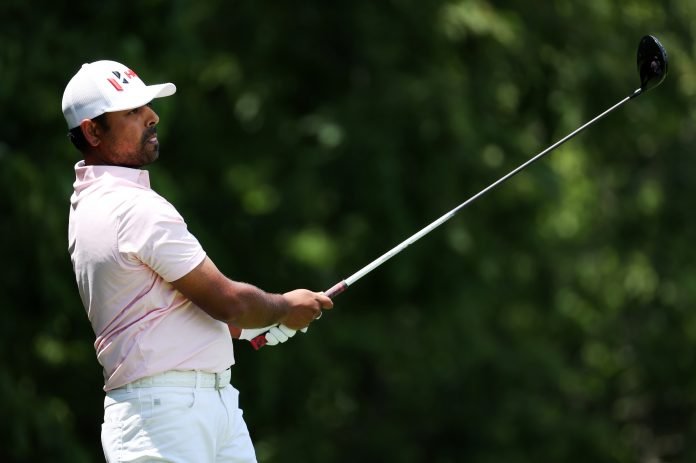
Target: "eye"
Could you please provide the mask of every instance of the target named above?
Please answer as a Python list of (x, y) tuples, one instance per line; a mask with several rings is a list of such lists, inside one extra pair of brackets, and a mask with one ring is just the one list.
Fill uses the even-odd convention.
[(126, 114), (130, 115), (134, 115), (139, 113), (143, 107), (147, 106), (148, 107), (152, 108), (152, 102), (148, 102), (143, 106), (135, 108), (127, 112), (129, 113)]

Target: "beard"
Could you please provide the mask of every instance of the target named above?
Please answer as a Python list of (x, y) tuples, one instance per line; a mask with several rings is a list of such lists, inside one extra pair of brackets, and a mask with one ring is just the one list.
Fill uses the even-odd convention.
[(152, 163), (159, 158), (159, 141), (151, 142), (150, 139), (157, 134), (156, 126), (146, 130), (143, 134), (140, 141), (140, 150), (134, 157), (135, 164), (131, 167), (141, 167)]

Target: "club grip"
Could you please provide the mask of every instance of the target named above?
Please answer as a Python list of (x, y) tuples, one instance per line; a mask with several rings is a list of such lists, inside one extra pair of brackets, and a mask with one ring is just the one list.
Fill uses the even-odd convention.
[(254, 350), (259, 350), (259, 349), (267, 344), (266, 333), (264, 333), (257, 336), (250, 340), (250, 342)]
[(336, 284), (326, 291), (324, 293), (326, 296), (332, 299), (336, 296), (340, 294), (345, 291), (348, 287), (348, 286), (344, 279)]
[[(332, 299), (346, 290), (348, 286), (344, 279), (336, 284), (323, 293), (328, 297)], [(267, 344), (266, 334), (263, 333), (250, 340), (250, 342), (254, 350), (258, 350)]]

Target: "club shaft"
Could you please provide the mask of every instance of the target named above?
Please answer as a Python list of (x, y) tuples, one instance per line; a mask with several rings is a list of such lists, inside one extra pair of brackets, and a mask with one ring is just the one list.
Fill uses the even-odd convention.
[(638, 96), (643, 92), (640, 87), (628, 96), (545, 149), (497, 180), (422, 229), (345, 279), (337, 283), (324, 293), (331, 298), (336, 296), (369, 273), (441, 225), (449, 220), (469, 204), (512, 177), (553, 150), (578, 134), (630, 100)]

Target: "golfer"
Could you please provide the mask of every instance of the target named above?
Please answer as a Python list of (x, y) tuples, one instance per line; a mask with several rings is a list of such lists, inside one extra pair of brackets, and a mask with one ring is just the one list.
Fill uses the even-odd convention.
[(153, 99), (172, 95), (177, 90), (173, 84), (146, 85), (131, 68), (113, 61), (99, 61), (83, 65), (65, 87), (61, 108), (69, 127), (69, 137), (84, 158), (75, 165), (75, 180), (69, 216), (69, 250), (81, 298), (96, 337), (94, 344), (98, 361), (103, 366), (105, 398), (102, 444), (107, 462), (256, 462), (255, 452), (238, 403), (238, 391), (230, 385), (230, 368), (234, 363), (232, 333), (247, 339), (265, 331), (270, 345), (281, 342), (319, 317), (322, 310), (332, 308), (332, 301), (322, 293), (299, 289), (282, 294), (270, 294), (252, 285), (228, 279), (216, 268), (175, 208), (150, 188), (149, 173), (141, 168), (155, 161), (159, 155), (157, 132), (158, 116), (149, 104)]

